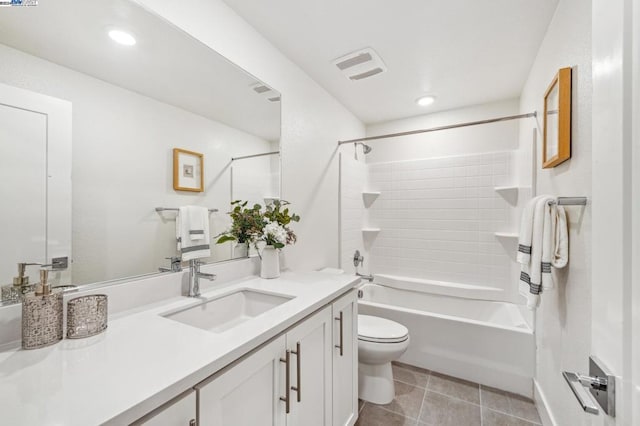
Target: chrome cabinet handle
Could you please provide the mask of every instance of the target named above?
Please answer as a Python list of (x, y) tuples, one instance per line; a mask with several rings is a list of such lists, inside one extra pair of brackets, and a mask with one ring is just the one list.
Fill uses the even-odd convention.
[(189, 422), (189, 426), (196, 426), (196, 421), (195, 419), (191, 419)]
[(291, 352), (288, 349), (286, 352), (285, 358), (280, 358), (280, 362), (285, 363), (286, 372), (285, 373), (285, 396), (280, 398), (281, 401), (285, 402), (285, 410), (286, 414), (290, 414), (290, 356)]
[(335, 347), (340, 349), (340, 356), (343, 356), (343, 346), (344, 348), (343, 341), (343, 312), (341, 311), (340, 310), (339, 317), (333, 318), (338, 321), (339, 321), (340, 325), (340, 337), (339, 341), (340, 341), (339, 345), (335, 345)]
[(301, 402), (301, 346), (300, 342), (297, 342), (295, 351), (290, 351), (297, 356), (297, 386), (291, 387), (291, 389), (297, 392), (297, 402)]

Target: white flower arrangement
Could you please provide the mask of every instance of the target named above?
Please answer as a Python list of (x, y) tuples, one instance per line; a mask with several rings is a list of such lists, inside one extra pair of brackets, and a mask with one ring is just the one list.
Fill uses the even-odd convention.
[(277, 222), (272, 222), (267, 219), (265, 222), (266, 223), (263, 229), (263, 240), (267, 242), (267, 245), (276, 245), (274, 244), (269, 244), (269, 242), (285, 245), (287, 243), (287, 239), (288, 233), (284, 226), (281, 225)]

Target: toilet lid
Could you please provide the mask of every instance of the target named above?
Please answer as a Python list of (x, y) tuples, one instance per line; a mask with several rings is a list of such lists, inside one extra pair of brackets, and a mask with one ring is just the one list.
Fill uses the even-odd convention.
[(384, 343), (393, 343), (405, 341), (408, 337), (408, 329), (404, 326), (396, 322), (380, 317), (365, 315), (358, 315), (358, 338), (361, 340)]

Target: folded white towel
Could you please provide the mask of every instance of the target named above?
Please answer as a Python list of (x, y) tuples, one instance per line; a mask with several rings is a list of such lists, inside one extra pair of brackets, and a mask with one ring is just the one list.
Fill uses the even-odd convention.
[(179, 208), (179, 213), (176, 219), (176, 236), (178, 249), (181, 253), (183, 261), (211, 256), (208, 208), (197, 206), (184, 206)]

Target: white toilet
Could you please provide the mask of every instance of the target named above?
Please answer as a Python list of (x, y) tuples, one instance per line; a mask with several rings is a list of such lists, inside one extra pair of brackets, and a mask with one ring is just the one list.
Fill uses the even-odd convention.
[(366, 315), (358, 315), (359, 385), (359, 398), (366, 401), (377, 404), (388, 404), (396, 397), (391, 365), (391, 361), (398, 359), (406, 350), (409, 344), (409, 333), (406, 327), (396, 322), (383, 318)]

